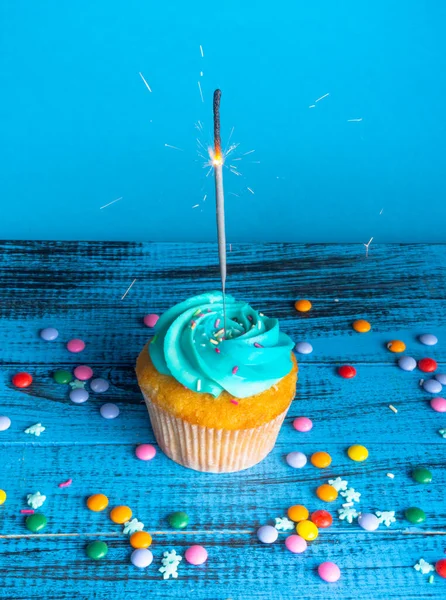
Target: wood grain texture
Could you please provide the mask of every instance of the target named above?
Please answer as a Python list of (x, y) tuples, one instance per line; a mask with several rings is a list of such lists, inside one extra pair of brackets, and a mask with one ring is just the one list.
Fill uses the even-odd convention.
[[(368, 260), (361, 245), (233, 245), (228, 258), (228, 292), (281, 319), (281, 327), (296, 340), (312, 341), (314, 353), (300, 358), (299, 388), (274, 450), (262, 464), (242, 473), (216, 475), (191, 472), (173, 463), (160, 453), (148, 464), (134, 458), (135, 444), (155, 441), (133, 372), (135, 358), (151, 332), (141, 324), (146, 312), (160, 312), (186, 297), (219, 286), (217, 247), (211, 244), (156, 244), (45, 242), (2, 242), (0, 264), (0, 360), (0, 413), (11, 417), (12, 428), (0, 434), (0, 486), (9, 496), (0, 510), (0, 598), (165, 598), (284, 598), (407, 599), (441, 598), (446, 594), (446, 582), (437, 577), (433, 585), (411, 567), (422, 557), (431, 562), (443, 557), (446, 546), (445, 443), (437, 431), (446, 424), (444, 416), (429, 409), (429, 396), (419, 388), (420, 372), (404, 373), (394, 365), (397, 357), (386, 350), (385, 343), (394, 338), (404, 339), (412, 357), (433, 356), (446, 373), (446, 250), (444, 246), (391, 245), (371, 246)], [(255, 528), (285, 513), (290, 504), (303, 503), (311, 510), (327, 508), (313, 493), (319, 484), (339, 474), (361, 493), (361, 511), (397, 510), (397, 523), (370, 534), (337, 519), (302, 556), (290, 554), (283, 546), (284, 533), (272, 547), (258, 543)], [(119, 526), (112, 523), (106, 514), (95, 514), (85, 509), (85, 498), (98, 491), (108, 494), (111, 505), (126, 503), (153, 534), (154, 564), (142, 572), (129, 565), (129, 545)], [(110, 390), (77, 407), (68, 400), (68, 387), (53, 383), (52, 371), (87, 363), (112, 382)], [(209, 551), (209, 560), (202, 568), (182, 564), (178, 581), (163, 581), (158, 571), (163, 550), (174, 548), (182, 553), (192, 543), (202, 543)], [(42, 537), (29, 535), (19, 510), (26, 507), (26, 494), (38, 490), (49, 498), (42, 509), (50, 521)], [(334, 462), (324, 472), (309, 465), (301, 470), (289, 469), (283, 457), (292, 450), (330, 452)], [(329, 586), (318, 578), (315, 567), (324, 560), (334, 560), (342, 569), (341, 581)], [(111, 546), (106, 560), (94, 564), (85, 556), (85, 545), (98, 536)], [(165, 519), (172, 510), (188, 511), (191, 522), (186, 532), (174, 533)], [(344, 453), (350, 443), (365, 443), (371, 455), (365, 464), (352, 463)], [(414, 483), (409, 474), (416, 464), (428, 465), (435, 478), (428, 487)], [(427, 513), (427, 521), (415, 529), (402, 517), (407, 506), (421, 506)], [(12, 374), (23, 369), (33, 373), (35, 383), (27, 390), (16, 390), (10, 383)], [(101, 403), (115, 401), (122, 411), (118, 420), (106, 421), (98, 415)], [(315, 421), (313, 431), (302, 435), (292, 428), (293, 417), (307, 415)], [(346, 361), (357, 365), (358, 375), (353, 381), (341, 380), (335, 368)], [(88, 348), (80, 355), (69, 355), (64, 345), (72, 336), (85, 339)], [(360, 316), (372, 321), (372, 333), (360, 336), (351, 330), (351, 322)], [(48, 325), (58, 327), (61, 337), (54, 343), (44, 343), (37, 332)], [(313, 300), (313, 310), (304, 315), (295, 313), (293, 302), (302, 296)], [(437, 347), (425, 348), (417, 340), (418, 334), (431, 331), (441, 339)], [(39, 439), (25, 435), (23, 429), (40, 420), (47, 428)], [(57, 485), (71, 476), (73, 485), (61, 490)], [(342, 499), (327, 507), (335, 516)], [(121, 297), (135, 277), (137, 281), (123, 301)], [(398, 415), (388, 408), (389, 403), (397, 407)]]

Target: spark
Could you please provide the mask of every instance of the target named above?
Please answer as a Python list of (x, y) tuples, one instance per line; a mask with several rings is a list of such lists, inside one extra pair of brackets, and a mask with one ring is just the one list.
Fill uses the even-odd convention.
[(233, 192), (229, 192), (229, 195), (232, 195), (236, 197), (240, 198), (240, 195), (237, 194)]
[(196, 208), (199, 207), (199, 204), (197, 204), (191, 207), (194, 209)]
[(372, 237), (367, 244), (362, 244), (365, 246), (366, 250), (366, 259), (368, 256), (369, 247), (373, 239), (373, 237)]
[(247, 190), (254, 195), (256, 193), (249, 187), (247, 187)]
[(325, 98), (329, 96), (329, 93), (326, 93), (326, 94), (322, 96), (316, 100), (315, 99), (315, 103), (316, 103)]
[(260, 164), (261, 161), (250, 161), (251, 164)]
[(201, 44), (199, 47), (200, 49), (201, 57), (204, 58), (204, 54), (203, 49)]
[(100, 206), (100, 210), (101, 210), (115, 203), (116, 202), (117, 202), (123, 198), (124, 197), (120, 197), (111, 202), (101, 207)]
[(206, 193), (203, 198), (203, 202), (206, 201), (207, 195)]
[(135, 278), (132, 282), (129, 287), (121, 298), (121, 300), (123, 300), (129, 292), (132, 287), (137, 280), (137, 278)]
[(234, 168), (232, 168), (231, 167), (230, 172), (237, 176), (241, 176), (242, 175), (239, 171)]
[(232, 252), (232, 243), (230, 243), (229, 246), (229, 252)]
[(240, 157), (238, 158), (234, 158), (232, 159), (233, 163), (235, 161), (239, 161), (243, 159)]
[(310, 110), (312, 108), (315, 108), (315, 104), (313, 104), (309, 106)]
[(204, 73), (203, 75), (203, 71), (200, 71), (200, 76), (203, 77)]
[(149, 91), (149, 92), (153, 92), (152, 91), (149, 85), (145, 79), (141, 72), (139, 72), (139, 74), (145, 85)]
[(383, 212), (384, 208), (382, 208), (379, 214), (381, 215)]
[(198, 81), (198, 86), (201, 98), (201, 100), (204, 104), (204, 101), (201, 85), (200, 81)]
[(254, 148), (253, 150), (251, 150), (243, 154), (242, 156), (245, 156), (255, 152)]
[(364, 119), (360, 118), (354, 118), (356, 119), (350, 119), (346, 121), (348, 122), (360, 122)]
[(180, 151), (184, 151), (184, 150), (175, 146), (167, 144), (166, 142), (164, 145), (164, 146), (172, 149)]
[[(202, 132), (203, 131), (203, 127), (201, 123), (201, 121), (197, 121), (197, 123), (195, 123), (195, 127), (198, 131)], [(199, 141), (198, 138), (197, 141)]]

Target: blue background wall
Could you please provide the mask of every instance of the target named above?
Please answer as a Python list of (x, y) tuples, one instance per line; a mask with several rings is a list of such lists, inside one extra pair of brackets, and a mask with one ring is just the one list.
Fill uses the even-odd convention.
[[(226, 0), (220, 3), (153, 0), (79, 0), (69, 3), (57, 1), (4, 0), (0, 5), (1, 129), (0, 161), (2, 206), (0, 238), (212, 240), (215, 234), (212, 176), (207, 178), (196, 150), (196, 122), (201, 119), (210, 132), (213, 88), (223, 89), (222, 114), (224, 139), (235, 126), (233, 141), (240, 142), (238, 155), (256, 149), (235, 164), (243, 175), (225, 174), (228, 241), (282, 240), (367, 242), (372, 235), (376, 241), (446, 241), (445, 165), (446, 3), (442, 1), (397, 0), (368, 2), (320, 0), (316, 2)], [(141, 71), (154, 92), (148, 92), (137, 72)], [(200, 79), (205, 100), (202, 104), (197, 83)], [(122, 196), (122, 200), (102, 210), (102, 206)], [(163, 146), (167, 143), (182, 148), (180, 152)], [(317, 98), (329, 93), (311, 109)]]

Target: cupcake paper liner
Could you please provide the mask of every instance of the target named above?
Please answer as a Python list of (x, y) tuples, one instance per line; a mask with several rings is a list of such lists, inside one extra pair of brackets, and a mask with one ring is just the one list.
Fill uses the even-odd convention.
[(156, 405), (143, 390), (143, 395), (147, 406), (152, 426), (158, 445), (167, 456), (180, 465), (197, 471), (218, 473), (239, 471), (249, 468), (264, 459), (274, 446), (281, 426), (289, 408), (271, 421), (256, 428), (240, 430), (215, 429), (191, 424), (180, 418), (175, 417)]

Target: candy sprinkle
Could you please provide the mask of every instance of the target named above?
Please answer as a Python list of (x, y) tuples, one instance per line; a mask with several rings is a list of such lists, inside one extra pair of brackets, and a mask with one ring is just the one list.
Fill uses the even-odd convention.
[(389, 407), (395, 414), (399, 412), (398, 411), (393, 405), (389, 405)]
[(68, 487), (72, 484), (72, 480), (71, 478), (66, 481), (67, 482), (63, 482), (57, 485), (59, 486), (57, 487), (62, 488)]
[(232, 370), (232, 374), (234, 375), (238, 372), (239, 368), (238, 366), (234, 366)]
[(217, 329), (219, 327), (220, 323), (220, 319), (218, 317), (215, 322), (214, 327)]
[(233, 399), (231, 399), (230, 402), (236, 405), (240, 404), (239, 403), (239, 402)]
[(221, 353), (220, 349), (219, 348), (215, 348), (215, 352), (219, 354)]
[(262, 348), (264, 347), (260, 344), (256, 342), (255, 341), (254, 346), (257, 348)]
[(19, 511), (21, 512), (19, 513), (24, 514), (34, 514), (35, 511), (32, 509), (23, 509)]
[(202, 384), (201, 379), (198, 379), (197, 382), (197, 391), (201, 391), (201, 388)]
[(392, 479), (396, 478), (394, 477), (396, 476), (392, 473), (387, 473), (386, 476)]
[(217, 340), (210, 338), (209, 342), (215, 345), (218, 345), (219, 342)]

